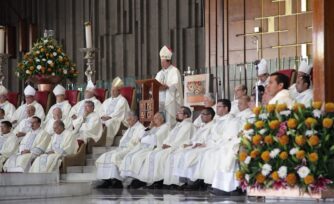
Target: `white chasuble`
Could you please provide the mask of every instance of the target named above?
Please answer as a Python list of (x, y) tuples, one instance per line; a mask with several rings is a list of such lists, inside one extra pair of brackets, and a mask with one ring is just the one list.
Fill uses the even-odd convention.
[(111, 97), (105, 101), (104, 102), (100, 110), (100, 115), (101, 117), (106, 116), (108, 116), (112, 118), (106, 121), (102, 121), (102, 123), (106, 125), (107, 129), (107, 137), (111, 138), (112, 144), (114, 139), (114, 138), (118, 131), (122, 122), (125, 124), (125, 117), (126, 113), (131, 110), (130, 109), (127, 100), (121, 95), (120, 95), (116, 97), (115, 98)]
[(53, 110), (56, 108), (60, 108), (62, 112), (62, 118), (67, 118), (69, 115), (71, 108), (71, 106), (69, 102), (67, 101), (69, 100), (64, 100), (64, 101), (57, 103), (51, 106), (48, 112), (46, 117), (46, 121), (52, 118), (53, 118)]
[(44, 120), (45, 116), (44, 110), (41, 104), (40, 104), (36, 101), (34, 101), (30, 104), (26, 104), (26, 103), (22, 105), (16, 110), (11, 118), (11, 121), (17, 121), (17, 124), (22, 120), (28, 117), (26, 110), (27, 106), (32, 105), (35, 107), (35, 116), (39, 117), (41, 120), (42, 121)]
[(100, 139), (102, 135), (103, 129), (102, 123), (99, 115), (95, 111), (91, 113), (86, 117), (81, 116), (74, 120), (73, 119), (74, 132), (77, 136), (77, 139), (80, 140), (84, 141), (86, 144), (88, 138), (91, 138), (96, 142)]
[(5, 134), (1, 134), (0, 137), (0, 171), (2, 171), (2, 168), (4, 163), (8, 157), (9, 157), (17, 151), (19, 141), (15, 134), (11, 133)]
[[(19, 152), (9, 157), (4, 166), (3, 169), (8, 172), (26, 172), (29, 170), (31, 161), (39, 155), (45, 152), (45, 151), (50, 140), (50, 136), (47, 134), (48, 133), (40, 128), (36, 130), (33, 130), (27, 133), (22, 140), (19, 146)], [(22, 154), (23, 150), (28, 150), (31, 152)]]
[(135, 146), (139, 143), (139, 138), (145, 128), (138, 120), (133, 126), (128, 128), (121, 139), (119, 146), (115, 149), (110, 151), (103, 154), (96, 160), (97, 174), (97, 179), (108, 179), (115, 178), (121, 180), (122, 180), (121, 176), (120, 178), (119, 167), (125, 155), (130, 152), (133, 148)]
[(77, 104), (72, 107), (70, 112), (68, 116), (71, 117), (74, 115), (76, 115), (78, 117), (83, 116), (84, 112), (84, 106), (86, 101), (92, 101), (94, 104), (94, 112), (99, 113), (100, 113), (101, 107), (102, 106), (100, 101), (94, 96), (94, 97), (88, 99), (84, 99), (78, 102)]
[[(61, 160), (64, 156), (71, 155), (76, 153), (78, 148), (78, 144), (72, 132), (68, 130), (64, 130), (61, 134), (53, 134), (51, 141), (48, 146), (48, 147), (45, 152), (46, 153), (39, 156), (34, 160), (33, 164), (30, 169), (29, 172), (36, 173), (41, 173), (52, 172), (58, 170), (61, 164)], [(54, 153), (48, 154), (47, 153), (51, 151), (55, 152)]]
[(181, 77), (180, 73), (178, 69), (172, 65), (170, 65), (167, 69), (163, 69), (158, 72), (156, 76), (156, 78), (160, 83), (165, 84), (169, 87), (168, 89), (163, 91), (159, 91), (159, 102), (160, 110), (165, 112), (166, 114), (166, 122), (170, 124), (171, 128), (175, 125), (176, 121), (176, 113), (179, 107), (183, 105), (183, 93), (182, 86)]
[(11, 119), (13, 115), (16, 110), (15, 106), (13, 104), (6, 100), (4, 103), (0, 103), (0, 108), (4, 110), (5, 112), (5, 116), (6, 120), (12, 121), (11, 120)]

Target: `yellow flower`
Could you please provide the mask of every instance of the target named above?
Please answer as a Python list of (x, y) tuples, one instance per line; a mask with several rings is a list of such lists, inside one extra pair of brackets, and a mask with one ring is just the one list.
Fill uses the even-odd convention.
[(254, 107), (253, 110), (253, 112), (255, 115), (259, 115), (261, 111), (262, 108), (260, 107)]
[(285, 104), (278, 104), (276, 107), (276, 111), (279, 112), (283, 111), (287, 109), (287, 105)]
[(256, 149), (254, 150), (250, 153), (251, 158), (255, 159), (260, 153), (259, 150)]
[(256, 176), (256, 181), (261, 184), (264, 183), (265, 179), (266, 179), (265, 176), (260, 173), (259, 172)]
[(284, 136), (279, 137), (279, 143), (283, 146), (288, 144), (289, 142), (289, 137), (286, 135), (282, 135)]
[(252, 124), (248, 123), (247, 122), (244, 126), (244, 130), (248, 130), (252, 128)]
[(332, 127), (333, 125), (333, 120), (329, 118), (324, 118), (322, 122), (323, 126), (324, 127), (328, 129)]
[(259, 145), (260, 144), (262, 140), (262, 136), (257, 134), (254, 136), (253, 135), (252, 141), (254, 145)]
[(305, 105), (300, 103), (296, 103), (296, 105), (295, 103), (292, 109), (296, 112), (300, 109), (299, 108), (302, 110), (306, 109), (305, 108)]
[(278, 181), (279, 180), (279, 176), (277, 171), (274, 171), (271, 175), (271, 176), (274, 181)]
[(273, 144), (273, 138), (269, 135), (267, 136), (265, 136), (264, 141), (265, 143), (269, 145), (272, 144)]
[(328, 112), (334, 112), (334, 103), (326, 103), (325, 106), (325, 111)]
[(286, 181), (289, 186), (294, 186), (295, 184), (297, 179), (295, 174), (293, 173), (289, 173), (286, 178)]
[(256, 122), (255, 123), (255, 127), (259, 129), (263, 128), (264, 126), (264, 121), (260, 120)]
[(240, 172), (242, 171), (237, 171), (235, 175), (237, 180), (240, 181), (242, 181), (244, 178), (244, 173)]
[(318, 154), (316, 152), (312, 152), (314, 153), (309, 154), (309, 160), (312, 162), (317, 162), (318, 160)]
[(307, 185), (314, 183), (314, 179), (313, 175), (307, 175), (304, 179), (304, 183)]
[(296, 157), (296, 158), (300, 160), (304, 159), (305, 155), (305, 151), (303, 150), (299, 150), (298, 152), (297, 150)]
[(269, 122), (269, 127), (274, 130), (278, 128), (279, 128), (280, 124), (279, 120), (273, 120)]
[(271, 113), (274, 112), (274, 111), (276, 107), (276, 105), (274, 104), (269, 104), (266, 106), (267, 112)]
[(35, 69), (33, 68), (35, 67), (31, 66), (29, 67), (30, 71), (33, 71)]
[(322, 106), (322, 102), (320, 101), (315, 101), (312, 103), (312, 107), (315, 109), (316, 109), (320, 110)]
[(243, 162), (243, 160), (244, 162), (247, 156), (248, 156), (246, 152), (243, 151), (239, 153), (239, 160)]
[(315, 146), (319, 144), (319, 137), (316, 135), (312, 135), (309, 139), (308, 141), (310, 146)]
[(261, 155), (262, 160), (266, 162), (270, 160), (270, 152), (268, 151), (264, 151)]
[(296, 119), (292, 118), (290, 118), (287, 122), (287, 124), (288, 128), (293, 129), (295, 129), (296, 128), (298, 123)]
[(288, 158), (288, 153), (284, 151), (280, 153), (279, 156), (280, 159), (285, 160)]
[(305, 120), (306, 127), (307, 126), (308, 128), (312, 128), (311, 127), (317, 124), (317, 120), (315, 118), (309, 117)]
[(306, 143), (306, 139), (305, 136), (301, 135), (297, 135), (295, 138), (295, 141), (297, 145), (302, 146)]

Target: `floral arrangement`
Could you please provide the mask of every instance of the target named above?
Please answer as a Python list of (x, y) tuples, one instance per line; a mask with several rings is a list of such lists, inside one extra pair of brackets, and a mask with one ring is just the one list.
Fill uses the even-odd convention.
[(64, 52), (61, 46), (59, 46), (55, 39), (51, 37), (43, 37), (38, 40), (30, 51), (24, 55), (23, 60), (19, 62), (16, 70), (16, 75), (21, 79), (28, 80), (34, 77), (37, 78), (42, 78), (46, 76), (57, 77), (60, 79), (64, 78), (73, 79), (77, 77), (79, 73), (75, 66)]
[(256, 107), (253, 111), (256, 117), (246, 123), (241, 134), (241, 146), (238, 157), (240, 164), (240, 170), (236, 172), (236, 177), (240, 182), (243, 189), (248, 187), (255, 188), (272, 188), (276, 189), (292, 187), (297, 187), (304, 191), (311, 193), (317, 193), (326, 188), (332, 181), (334, 172), (330, 170), (330, 160), (334, 155), (334, 130), (333, 126), (334, 112), (334, 103), (327, 103), (321, 111), (322, 102), (313, 102), (312, 106), (307, 108), (301, 104), (296, 104), (289, 110), (285, 104), (268, 105), (265, 107)]

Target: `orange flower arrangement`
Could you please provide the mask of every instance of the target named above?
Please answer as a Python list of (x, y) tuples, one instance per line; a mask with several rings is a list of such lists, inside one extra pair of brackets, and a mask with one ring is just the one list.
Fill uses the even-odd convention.
[(247, 122), (244, 126), (244, 130), (250, 130), (252, 128), (252, 124), (248, 123)]
[(302, 135), (298, 135), (295, 137), (295, 141), (297, 145), (302, 146), (306, 143), (306, 137)]
[(325, 106), (325, 110), (327, 113), (331, 113), (334, 112), (334, 103), (326, 103)]
[(261, 184), (264, 183), (264, 182), (266, 178), (265, 176), (260, 173), (259, 172), (256, 176), (256, 181)]
[(288, 144), (289, 142), (289, 137), (286, 135), (282, 135), (284, 136), (279, 137), (279, 143), (283, 146)]
[(288, 158), (288, 153), (284, 151), (280, 153), (279, 156), (280, 159), (285, 160)]
[(254, 150), (250, 153), (251, 158), (255, 159), (260, 153), (259, 150), (256, 149)]
[(299, 150), (298, 152), (297, 150), (296, 157), (297, 159), (301, 160), (305, 158), (305, 151), (303, 150)]
[(239, 160), (243, 162), (243, 160), (244, 162), (247, 156), (248, 156), (246, 152), (243, 151), (239, 153)]
[(292, 118), (290, 118), (287, 122), (287, 124), (288, 128), (293, 129), (295, 129), (297, 126), (298, 121), (296, 119)]
[(262, 160), (266, 162), (268, 162), (270, 159), (270, 152), (268, 151), (264, 151), (261, 155)]
[(309, 138), (308, 142), (310, 146), (315, 146), (319, 144), (319, 137), (317, 135), (313, 135)]
[(276, 107), (276, 111), (279, 112), (283, 111), (287, 109), (287, 105), (285, 104), (278, 104)]
[(259, 105), (258, 107), (254, 107), (253, 110), (252, 110), (255, 115), (259, 115), (262, 109)]
[(317, 120), (315, 118), (309, 117), (305, 120), (306, 127), (307, 126), (308, 128), (312, 128), (311, 127), (317, 124)]
[(274, 130), (279, 128), (280, 124), (279, 120), (274, 120), (269, 122), (269, 127)]
[(333, 125), (333, 120), (329, 118), (324, 118), (322, 124), (324, 125), (322, 126), (328, 129), (332, 127)]
[(266, 107), (267, 112), (270, 113), (274, 112), (276, 107), (276, 105), (274, 104), (268, 104)]
[(316, 152), (312, 152), (314, 153), (309, 154), (309, 160), (312, 162), (317, 162), (318, 160), (318, 154)]
[(269, 145), (273, 144), (273, 140), (272, 136), (268, 135), (269, 136), (265, 136), (264, 141), (265, 143)]
[(312, 103), (312, 107), (315, 109), (316, 109), (320, 110), (322, 106), (322, 102), (320, 101), (315, 101)]
[(304, 183), (307, 185), (315, 183), (314, 182), (314, 176), (312, 175), (307, 175), (304, 179)]
[(296, 112), (298, 112), (299, 109), (304, 110), (305, 109), (305, 105), (300, 103), (296, 103), (295, 105), (294, 103), (293, 110)]
[(264, 126), (264, 121), (260, 120), (255, 122), (255, 127), (259, 129), (263, 128)]
[(289, 173), (286, 178), (286, 181), (289, 186), (294, 186), (296, 184), (297, 178), (295, 174), (296, 173)]
[(258, 134), (254, 136), (253, 135), (252, 141), (254, 145), (259, 145), (260, 144), (262, 140), (262, 136)]
[(237, 180), (239, 181), (243, 180), (244, 176), (244, 173), (240, 172), (242, 171), (237, 171), (235, 175)]
[(274, 171), (271, 175), (271, 176), (274, 181), (278, 181), (279, 180), (279, 176), (277, 171)]

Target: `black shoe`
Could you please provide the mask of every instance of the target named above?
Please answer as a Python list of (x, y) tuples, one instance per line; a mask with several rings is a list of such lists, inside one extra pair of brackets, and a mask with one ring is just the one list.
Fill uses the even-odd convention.
[(242, 189), (241, 188), (237, 188), (237, 189), (231, 192), (230, 193), (231, 196), (242, 196), (246, 195), (246, 192), (242, 191)]
[(232, 194), (229, 192), (223, 191), (215, 188), (211, 188), (209, 191), (210, 193), (215, 195), (218, 196), (229, 196)]
[(146, 186), (146, 183), (141, 181), (137, 179), (135, 179), (131, 182), (130, 187), (132, 189), (138, 189), (142, 187)]
[(117, 179), (113, 179), (111, 183), (110, 189), (111, 188), (123, 188), (123, 186), (122, 181), (121, 181)]
[(185, 186), (184, 190), (199, 190), (205, 185), (203, 180), (197, 180), (191, 184), (189, 184), (186, 186)]
[(104, 189), (109, 188), (110, 185), (111, 187), (111, 180), (109, 179), (107, 180), (103, 180), (103, 183), (100, 184), (95, 187), (97, 189)]
[(159, 180), (161, 181), (157, 181), (153, 183), (153, 184), (148, 187), (151, 189), (162, 189), (163, 185), (163, 180)]

